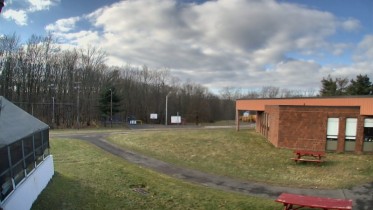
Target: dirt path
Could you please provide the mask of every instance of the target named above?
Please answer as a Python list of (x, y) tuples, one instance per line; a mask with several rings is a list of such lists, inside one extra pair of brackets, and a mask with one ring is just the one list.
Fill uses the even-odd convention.
[[(113, 144), (105, 140), (105, 139), (108, 134), (102, 133), (88, 133), (86, 134), (75, 134), (51, 135), (53, 136), (66, 137), (84, 140), (93, 144), (102, 149), (120, 157), (128, 161), (151, 169), (158, 172), (183, 180), (218, 189), (243, 193), (249, 195), (273, 199), (277, 198), (282, 192), (335, 198), (353, 199), (353, 209), (360, 210), (373, 210), (373, 183), (370, 183), (350, 189), (323, 190), (317, 189), (310, 189), (292, 188), (268, 185), (266, 184), (234, 179), (226, 177), (206, 173), (191, 169), (179, 167), (169, 163), (149, 157), (127, 150), (120, 148)], [(336, 174), (331, 174), (331, 176), (338, 175)]]

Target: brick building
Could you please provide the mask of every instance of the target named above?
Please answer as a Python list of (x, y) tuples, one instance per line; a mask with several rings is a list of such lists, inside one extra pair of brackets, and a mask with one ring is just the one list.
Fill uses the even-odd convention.
[(351, 152), (361, 153), (364, 152), (373, 152), (373, 96), (360, 96), (358, 97), (340, 97), (320, 98), (322, 97), (308, 98), (244, 99), (240, 99), (236, 101), (236, 119), (237, 131), (240, 127), (238, 118), (243, 112), (250, 111), (256, 111), (256, 131), (260, 133), (264, 136), (276, 147), (293, 149), (302, 149), (322, 151)]

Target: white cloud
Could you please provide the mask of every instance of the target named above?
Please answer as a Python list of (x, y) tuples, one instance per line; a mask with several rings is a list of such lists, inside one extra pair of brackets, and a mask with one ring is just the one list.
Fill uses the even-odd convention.
[(25, 10), (19, 10), (7, 9), (3, 14), (4, 18), (10, 20), (14, 20), (17, 25), (21, 25), (22, 26), (27, 25), (27, 15)]
[[(137, 65), (145, 64), (153, 68), (165, 67), (170, 69), (173, 74), (183, 79), (187, 79), (212, 87), (235, 86), (238, 82), (244, 87), (261, 87), (268, 84), (286, 87), (290, 84), (299, 87), (315, 85), (332, 70), (328, 67), (323, 67), (313, 61), (292, 60), (287, 57), (289, 52), (295, 52), (309, 56), (319, 56), (323, 54), (340, 55), (352, 46), (345, 43), (329, 43), (328, 38), (340, 30), (353, 31), (360, 27), (360, 22), (354, 19), (341, 21), (332, 14), (288, 3), (282, 3), (272, 0), (253, 1), (241, 0), (226, 0), (208, 1), (201, 4), (191, 3), (187, 4), (174, 0), (139, 0), (135, 1), (122, 1), (100, 9), (86, 16), (96, 31), (71, 32), (66, 20), (52, 25), (48, 28), (53, 28), (58, 36), (79, 46), (94, 44), (106, 51), (109, 56), (110, 65), (118, 65), (127, 63)], [(265, 68), (273, 65), (272, 69)]]
[(356, 53), (354, 57), (354, 59), (358, 62), (370, 61), (373, 65), (373, 35), (368, 35), (364, 37), (364, 38), (358, 45)]
[[(3, 13), (4, 18), (8, 20), (13, 21), (18, 25), (24, 26), (28, 24), (28, 14), (38, 12), (43, 10), (47, 10), (52, 6), (58, 5), (57, 4), (61, 1), (59, 0), (27, 0), (25, 1), (29, 4), (25, 7), (24, 5), (17, 9), (10, 9), (10, 8), (3, 11), (4, 15)], [(13, 4), (12, 0), (10, 2), (6, 4), (9, 4), (9, 6)]]
[(45, 27), (46, 30), (49, 31), (54, 31), (64, 33), (68, 32), (74, 29), (75, 27), (76, 22), (80, 20), (82, 18), (78, 17), (72, 17), (70, 18), (57, 20), (54, 24), (50, 24)]
[(26, 0), (29, 2), (30, 6), (29, 11), (32, 12), (46, 10), (48, 10), (50, 7), (51, 6), (55, 5), (61, 1), (59, 0)]
[(361, 28), (361, 25), (359, 20), (353, 19), (351, 18), (341, 23), (342, 28), (347, 31), (356, 31)]

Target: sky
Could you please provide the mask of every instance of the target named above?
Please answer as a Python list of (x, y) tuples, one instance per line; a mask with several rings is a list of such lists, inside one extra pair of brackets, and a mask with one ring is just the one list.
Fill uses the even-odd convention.
[(108, 56), (106, 61), (109, 66), (145, 65), (150, 69), (167, 69), (182, 81), (187, 81), (203, 85), (211, 90), (217, 90), (228, 87), (246, 90), (256, 90), (268, 86), (297, 90), (319, 89), (323, 78), (330, 76), (354, 79), (358, 74), (367, 75), (373, 82), (373, 0), (188, 0), (74, 0), (5, 0), (5, 6), (0, 16), (0, 36), (16, 33), (23, 40), (30, 38), (32, 34), (39, 35), (53, 34), (61, 47), (66, 49), (74, 47), (81, 48), (96, 47), (106, 52)]

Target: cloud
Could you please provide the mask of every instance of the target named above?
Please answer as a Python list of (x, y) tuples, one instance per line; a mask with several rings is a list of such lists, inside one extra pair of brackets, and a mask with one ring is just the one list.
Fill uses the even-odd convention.
[(45, 10), (47, 10), (51, 7), (49, 6), (53, 6), (59, 3), (61, 1), (59, 0), (27, 0), (30, 5), (30, 9), (29, 7), (28, 11), (33, 12)]
[(373, 35), (368, 35), (363, 38), (363, 39), (358, 45), (356, 53), (354, 57), (355, 61), (360, 62), (369, 62), (373, 64)]
[(46, 30), (49, 31), (55, 31), (60, 33), (64, 33), (69, 32), (74, 29), (76, 24), (81, 18), (79, 17), (72, 17), (70, 18), (57, 20), (54, 24), (50, 24), (45, 27)]
[(341, 26), (344, 30), (349, 31), (356, 31), (360, 29), (361, 27), (360, 21), (355, 19), (350, 18), (350, 19), (347, 20), (341, 23)]
[(84, 31), (80, 34), (70, 31), (68, 27), (63, 27), (63, 21), (50, 26), (59, 37), (79, 46), (95, 43), (99, 47), (108, 53), (110, 65), (121, 65), (127, 63), (137, 65), (145, 64), (153, 68), (169, 68), (172, 74), (184, 80), (189, 79), (195, 82), (211, 87), (220, 87), (238, 85), (249, 87), (259, 87), (270, 84), (274, 85), (302, 87), (306, 84), (310, 86), (320, 81), (328, 69), (313, 61), (289, 59), (288, 54), (292, 52), (309, 56), (319, 56), (323, 54), (341, 55), (350, 45), (343, 43), (331, 43), (327, 40), (339, 30), (354, 31), (360, 27), (359, 21), (352, 19), (341, 21), (332, 14), (298, 5), (270, 0), (227, 0), (207, 1), (203, 3), (184, 3), (174, 0), (142, 0), (132, 1), (128, 0), (117, 3), (101, 8), (79, 20), (89, 21), (92, 25), (91, 31)]
[[(39, 12), (40, 11), (47, 10), (52, 6), (58, 5), (57, 4), (61, 1), (59, 0), (29, 0), (25, 1), (28, 3), (27, 5), (21, 4), (20, 8), (14, 9), (6, 9), (3, 14), (4, 18), (10, 21), (15, 21), (16, 25), (24, 26), (28, 24), (28, 15), (31, 13)], [(8, 6), (13, 5), (13, 1), (10, 1)]]
[(27, 14), (25, 10), (19, 10), (7, 9), (3, 14), (4, 18), (8, 20), (14, 20), (17, 25), (21, 25), (22, 26), (27, 25)]

